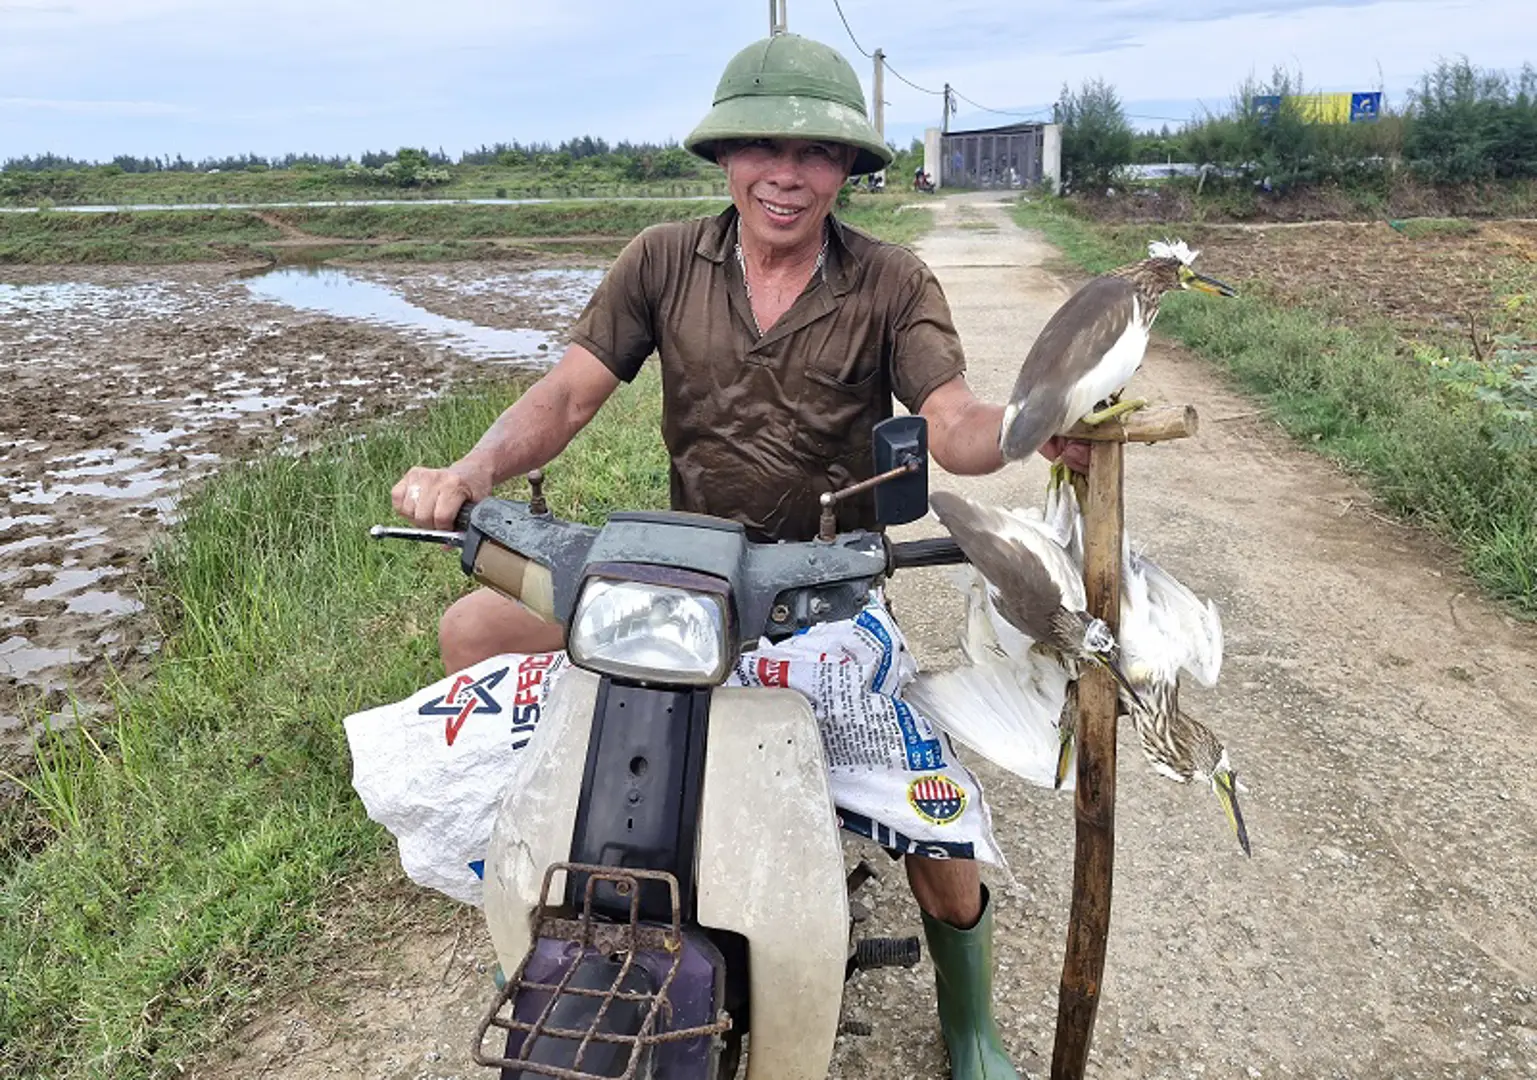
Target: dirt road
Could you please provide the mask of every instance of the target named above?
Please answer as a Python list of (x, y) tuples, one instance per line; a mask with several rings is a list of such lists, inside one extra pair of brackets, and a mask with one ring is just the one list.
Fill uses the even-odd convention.
[[(1187, 706), (1224, 736), (1243, 778), (1254, 858), (1243, 858), (1210, 792), (1171, 784), (1147, 770), (1130, 737), (1122, 737), (1115, 906), (1091, 1075), (1099, 1077), (1537, 1077), (1537, 754), (1531, 738), (1537, 707), (1537, 634), (1480, 600), (1441, 547), (1378, 516), (1361, 487), (1292, 444), (1198, 360), (1155, 346), (1136, 387), (1144, 397), (1198, 406), (1204, 423), (1198, 440), (1128, 451), (1128, 529), (1171, 571), (1222, 608), (1227, 638), (1226, 664), (1216, 691), (1187, 690)], [(253, 1076), (253, 1063), (276, 1076), (463, 1077), (478, 1075), (464, 1055), (465, 1032), (487, 984), (474, 968), (491, 954), (468, 918), (353, 965), (367, 977), (254, 1024), (244, 1059), (197, 1076)], [(1038, 1077), (1049, 1062), (1071, 877), (1072, 799), (1029, 787), (984, 764), (979, 767), (1014, 880), (996, 875), (1000, 1021), (1018, 1062)], [(980, 394), (1001, 401), (1034, 334), (1069, 290), (1050, 270), (1053, 250), (1013, 226), (993, 197), (947, 199), (939, 227), (921, 246), (949, 295)], [(861, 976), (849, 1015), (874, 1022), (875, 1037), (842, 1039), (834, 1075), (849, 1080), (944, 1077), (927, 961), (918, 970)], [(937, 572), (912, 572), (894, 583), (894, 600), (924, 664), (952, 664), (961, 605)], [(1009, 504), (1038, 500), (1044, 466), (973, 480), (936, 476), (934, 484)], [(896, 871), (876, 885), (877, 932), (916, 932), (918, 917)], [(373, 1059), (365, 1069), (347, 1060), (361, 1051)]]

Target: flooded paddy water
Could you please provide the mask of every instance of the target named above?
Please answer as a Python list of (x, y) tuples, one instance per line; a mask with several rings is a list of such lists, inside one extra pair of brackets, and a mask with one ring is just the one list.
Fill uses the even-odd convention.
[(157, 643), (138, 594), (137, 573), (152, 545), (175, 520), (177, 502), (186, 485), (208, 475), (223, 462), (288, 447), (338, 424), (411, 407), (489, 365), (524, 367), (546, 364), (602, 274), (588, 269), (505, 269), (474, 264), (393, 268), (376, 265), (355, 269), (289, 267), (249, 277), (216, 267), (75, 269), (15, 268), (0, 273), (0, 760), (26, 745), (31, 724), (42, 714), (67, 715), (70, 690), (89, 702), (107, 669), (153, 652)]

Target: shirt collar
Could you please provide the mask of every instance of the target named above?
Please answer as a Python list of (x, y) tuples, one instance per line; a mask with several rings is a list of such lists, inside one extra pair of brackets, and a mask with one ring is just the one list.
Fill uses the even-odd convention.
[[(823, 273), (834, 295), (840, 296), (851, 290), (857, 280), (860, 267), (859, 259), (849, 248), (844, 226), (835, 215), (828, 215), (829, 239)], [(717, 264), (722, 264), (733, 255), (736, 239), (738, 211), (732, 206), (707, 223), (696, 249), (697, 255)]]

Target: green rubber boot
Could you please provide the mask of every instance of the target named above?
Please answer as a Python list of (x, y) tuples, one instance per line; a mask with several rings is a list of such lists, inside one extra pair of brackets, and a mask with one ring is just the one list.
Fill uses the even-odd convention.
[(942, 1031), (948, 1050), (953, 1080), (1021, 1080), (1003, 1047), (992, 1010), (993, 948), (993, 925), (990, 897), (984, 885), (982, 915), (974, 927), (963, 931), (923, 913), (923, 923), (930, 956), (935, 966), (938, 1007)]

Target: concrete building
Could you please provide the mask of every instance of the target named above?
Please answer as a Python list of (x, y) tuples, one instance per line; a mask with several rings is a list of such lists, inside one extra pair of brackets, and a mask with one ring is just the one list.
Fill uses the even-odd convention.
[(937, 128), (926, 129), (925, 138), (925, 169), (940, 187), (1017, 189), (1044, 183), (1054, 194), (1059, 190), (1061, 171), (1061, 125), (1040, 123), (1021, 123), (988, 129), (943, 133)]

